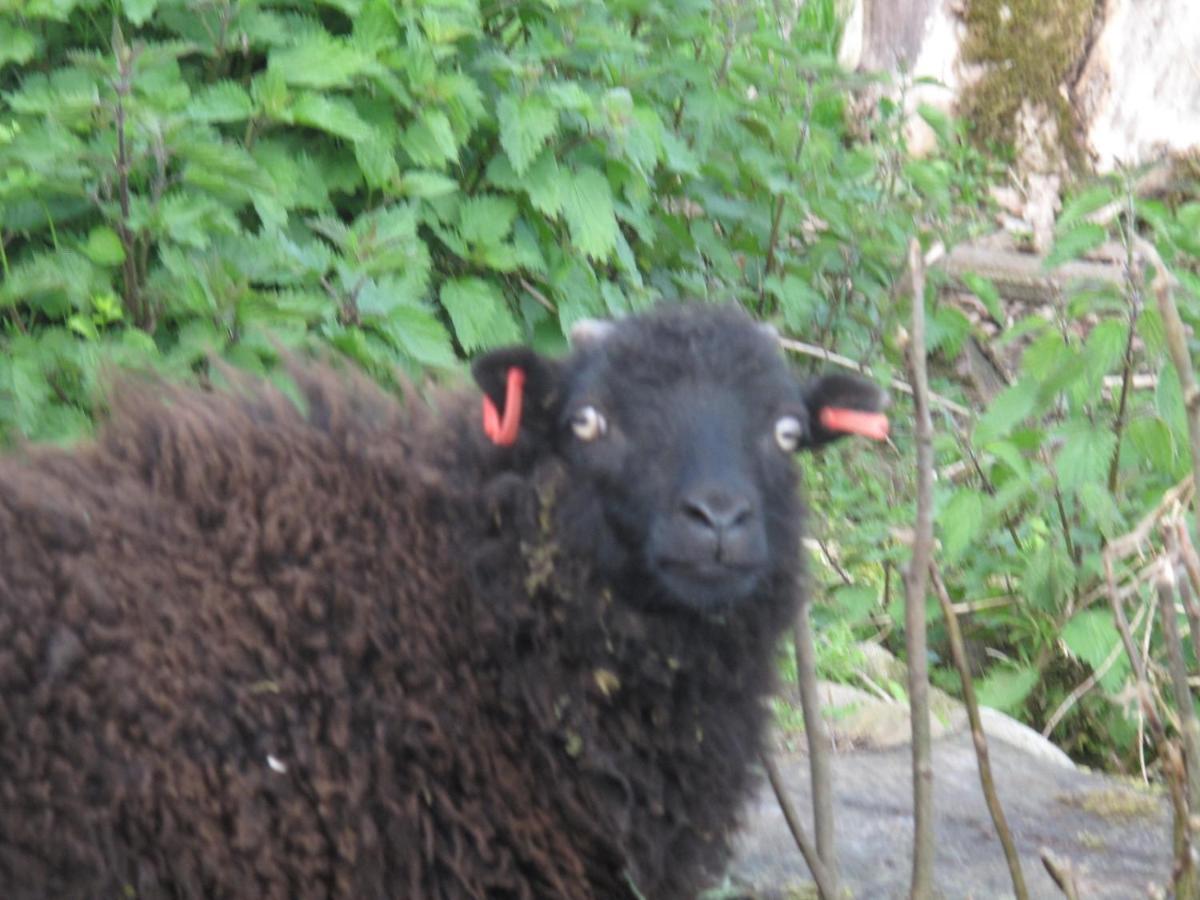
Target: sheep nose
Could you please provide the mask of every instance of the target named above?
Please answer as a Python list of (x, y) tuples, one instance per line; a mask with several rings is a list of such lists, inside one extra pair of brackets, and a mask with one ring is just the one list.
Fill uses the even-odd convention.
[(739, 535), (747, 530), (754, 517), (753, 505), (748, 498), (726, 490), (718, 489), (701, 489), (690, 492), (681, 500), (681, 511), (696, 539), (704, 543), (714, 543), (716, 552), (738, 542)]

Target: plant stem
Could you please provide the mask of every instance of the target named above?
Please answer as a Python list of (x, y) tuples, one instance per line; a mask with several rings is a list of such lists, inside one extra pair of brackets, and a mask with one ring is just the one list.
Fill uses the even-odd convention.
[(828, 875), (815, 849), (804, 833), (802, 824), (787, 794), (779, 771), (770, 753), (764, 752), (762, 756), (762, 763), (787, 824), (799, 849), (806, 860), (822, 900), (835, 900), (836, 896), (831, 887)]
[(813, 808), (814, 829), (817, 845), (817, 852), (826, 871), (830, 898), (837, 897), (838, 875), (834, 823), (834, 807), (832, 794), (831, 745), (821, 712), (817, 678), (815, 649), (810, 619), (810, 604), (805, 603), (798, 614), (794, 629), (794, 648), (798, 685), (808, 745)]
[(1028, 894), (1018, 854), (996, 789), (990, 762), (988, 746), (970, 673), (958, 619), (948, 592), (935, 564), (931, 566), (930, 574), (945, 620), (954, 663), (959, 674), (976, 754), (982, 790), (1007, 861), (1015, 897), (1019, 900), (1027, 900)]
[(910, 242), (908, 260), (912, 291), (912, 325), (908, 351), (911, 381), (916, 409), (915, 438), (917, 458), (917, 509), (912, 561), (905, 575), (906, 597), (906, 641), (908, 660), (908, 676), (912, 723), (912, 761), (914, 808), (913, 866), (910, 897), (919, 900), (933, 896), (933, 834), (931, 733), (929, 708), (925, 600), (933, 540), (932, 501), (933, 458), (926, 364), (924, 302), (925, 271), (919, 243), (914, 237)]

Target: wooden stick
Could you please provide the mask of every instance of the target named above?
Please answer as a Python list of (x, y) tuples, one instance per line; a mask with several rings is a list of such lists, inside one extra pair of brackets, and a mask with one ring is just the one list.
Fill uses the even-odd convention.
[[(869, 371), (864, 365), (848, 357), (838, 354), (816, 345), (781, 336), (779, 340), (780, 346), (791, 352), (823, 360), (829, 363), (861, 373)], [(974, 418), (971, 410), (943, 396), (930, 392), (929, 397), (930, 401), (960, 418), (969, 419)], [(912, 395), (914, 391), (912, 385), (894, 377), (889, 384), (892, 388), (908, 395)]]
[(1197, 719), (1188, 683), (1188, 676), (1181, 638), (1178, 627), (1176, 604), (1176, 580), (1173, 567), (1169, 559), (1164, 556), (1160, 559), (1161, 568), (1155, 585), (1159, 600), (1161, 624), (1182, 739), (1186, 764), (1188, 809), (1200, 811), (1200, 723)]
[(794, 649), (798, 684), (809, 752), (809, 761), (812, 790), (813, 818), (817, 852), (825, 871), (829, 889), (828, 900), (836, 898), (838, 890), (838, 875), (834, 823), (834, 811), (830, 755), (831, 747), (820, 706), (814, 641), (809, 617), (811, 604), (805, 603), (801, 608), (794, 627)]
[(913, 863), (910, 898), (924, 900), (933, 895), (934, 835), (933, 831), (932, 762), (925, 605), (926, 590), (933, 544), (932, 497), (933, 456), (926, 360), (924, 304), (925, 271), (918, 241), (914, 237), (909, 244), (909, 271), (913, 293), (912, 308), (912, 325), (908, 349), (909, 365), (916, 411), (915, 432), (917, 459), (917, 510), (912, 559), (904, 577), (906, 592), (906, 641), (912, 726), (912, 760), (914, 811)]
[(1049, 849), (1044, 847), (1040, 852), (1040, 857), (1045, 869), (1068, 900), (1080, 900), (1074, 869), (1069, 862), (1059, 859)]
[(810, 870), (822, 900), (836, 900), (836, 895), (831, 888), (828, 875), (814, 847), (805, 834), (798, 816), (787, 794), (780, 774), (773, 758), (769, 752), (763, 752), (761, 760), (781, 810), (794, 839)]
[[(1188, 348), (1186, 330), (1178, 311), (1173, 295), (1171, 277), (1156, 249), (1150, 242), (1135, 236), (1135, 245), (1142, 259), (1154, 266), (1155, 272), (1151, 287), (1155, 295), (1169, 352), (1180, 382), (1188, 423), (1194, 483), (1200, 485), (1200, 390)], [(1195, 507), (1198, 534), (1200, 532), (1200, 502)]]
[(953, 660), (959, 674), (976, 754), (981, 785), (990, 814), (1005, 855), (1017, 900), (1027, 900), (1028, 894), (1019, 857), (996, 789), (990, 762), (988, 746), (970, 673), (961, 631), (949, 594), (935, 564), (931, 564), (930, 574), (935, 591), (939, 599), (946, 624)]

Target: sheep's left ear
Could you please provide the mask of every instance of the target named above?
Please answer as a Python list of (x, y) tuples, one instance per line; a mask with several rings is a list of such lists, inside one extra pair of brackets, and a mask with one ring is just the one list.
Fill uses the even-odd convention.
[(802, 386), (802, 397), (809, 414), (809, 427), (801, 446), (807, 448), (819, 447), (851, 433), (877, 440), (885, 440), (888, 435), (888, 418), (882, 411), (888, 403), (887, 394), (874, 383), (858, 376), (840, 373), (831, 373), (812, 380)]
[[(512, 426), (498, 438), (489, 425), (489, 435), (496, 444), (511, 445), (522, 434), (545, 435), (551, 433), (558, 418), (557, 410), (561, 402), (561, 363), (538, 354), (527, 347), (518, 346), (494, 350), (482, 355), (475, 360), (471, 368), (474, 379), (492, 405), (500, 426)], [(512, 404), (514, 400), (519, 404), (515, 416)], [(479, 426), (485, 428), (486, 411)]]

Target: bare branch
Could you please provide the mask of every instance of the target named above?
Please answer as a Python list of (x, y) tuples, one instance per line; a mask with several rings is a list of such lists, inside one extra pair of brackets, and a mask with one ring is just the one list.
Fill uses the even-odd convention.
[[(825, 361), (831, 364), (862, 373), (868, 372), (864, 365), (850, 358), (833, 352), (823, 347), (789, 338), (780, 338), (780, 344), (785, 350)], [(956, 416), (970, 420), (974, 415), (969, 409), (943, 396), (930, 392), (928, 400)], [(893, 378), (889, 384), (893, 389), (909, 395), (913, 395), (913, 386), (901, 380)]]
[(1080, 896), (1076, 881), (1076, 875), (1073, 867), (1070, 863), (1055, 856), (1049, 849), (1044, 847), (1040, 852), (1040, 857), (1046, 871), (1068, 900), (1080, 900)]
[(794, 630), (794, 648), (798, 685), (808, 744), (812, 793), (814, 829), (819, 857), (826, 870), (831, 899), (836, 896), (838, 887), (838, 870), (835, 839), (831, 765), (830, 761), (831, 745), (821, 712), (817, 684), (816, 657), (810, 618), (810, 604), (805, 604), (798, 614)]
[(914, 237), (910, 242), (908, 263), (912, 289), (912, 324), (908, 350), (908, 359), (916, 410), (915, 437), (917, 460), (917, 511), (912, 560), (905, 574), (906, 600), (906, 641), (912, 726), (912, 760), (914, 803), (914, 854), (910, 897), (923, 899), (932, 896), (934, 847), (933, 830), (931, 736), (925, 610), (925, 599), (933, 541), (932, 502), (933, 461), (932, 436), (926, 363), (924, 303), (925, 272), (919, 244)]
[(787, 794), (780, 774), (772, 756), (768, 753), (762, 753), (762, 763), (785, 819), (796, 843), (806, 861), (817, 887), (822, 900), (834, 900), (837, 896), (831, 887), (828, 875), (811, 842), (807, 839), (798, 816)]
[(982, 790), (994, 825), (1005, 855), (1017, 900), (1027, 900), (1028, 894), (1018, 854), (995, 785), (991, 768), (987, 742), (971, 677), (961, 632), (951, 599), (935, 565), (931, 565), (930, 575), (942, 609), (954, 662), (959, 674), (976, 754)]
[[(1186, 331), (1175, 302), (1172, 289), (1171, 277), (1156, 249), (1151, 243), (1134, 235), (1135, 245), (1141, 258), (1154, 266), (1155, 273), (1151, 285), (1155, 295), (1169, 351), (1180, 381), (1188, 422), (1194, 482), (1200, 484), (1200, 390), (1188, 348)], [(1200, 532), (1200, 503), (1196, 503), (1197, 528)]]
[(1161, 567), (1155, 586), (1158, 595), (1162, 631), (1177, 711), (1186, 764), (1188, 809), (1200, 811), (1200, 723), (1197, 719), (1187, 679), (1187, 671), (1182, 642), (1179, 632), (1175, 599), (1176, 578), (1170, 560), (1163, 556), (1160, 561)]

